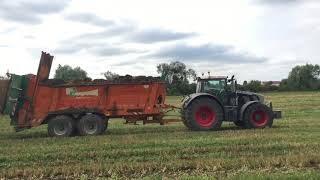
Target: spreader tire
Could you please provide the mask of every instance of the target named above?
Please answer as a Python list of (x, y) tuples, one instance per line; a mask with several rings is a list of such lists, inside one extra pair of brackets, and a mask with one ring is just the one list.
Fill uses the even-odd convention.
[(187, 106), (185, 110), (185, 120), (187, 125), (186, 125), (189, 129), (198, 131), (215, 130), (219, 128), (221, 126), (223, 118), (223, 112), (222, 108), (219, 103), (215, 100), (207, 97), (201, 97), (197, 99), (196, 99)]
[(101, 134), (107, 129), (107, 125), (105, 120), (101, 117), (99, 115), (93, 114), (86, 114), (88, 115), (84, 115), (79, 121), (77, 126), (79, 134), (83, 136), (88, 135), (97, 135)]
[(264, 128), (267, 126), (271, 127), (273, 123), (273, 115), (272, 111), (269, 107), (264, 104), (260, 103), (257, 103), (250, 105), (245, 111), (243, 119), (244, 120), (244, 124), (246, 128)]
[(75, 125), (74, 121), (71, 117), (63, 115), (58, 115), (49, 120), (48, 125), (48, 132), (49, 136), (64, 137), (66, 137), (71, 136), (74, 131), (75, 127)]

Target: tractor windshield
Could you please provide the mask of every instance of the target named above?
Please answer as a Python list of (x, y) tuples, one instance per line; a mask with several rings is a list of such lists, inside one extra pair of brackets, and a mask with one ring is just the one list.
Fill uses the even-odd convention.
[(224, 90), (225, 88), (226, 83), (225, 79), (215, 79), (213, 80), (199, 81), (197, 85), (197, 92), (206, 92), (217, 91), (219, 92)]

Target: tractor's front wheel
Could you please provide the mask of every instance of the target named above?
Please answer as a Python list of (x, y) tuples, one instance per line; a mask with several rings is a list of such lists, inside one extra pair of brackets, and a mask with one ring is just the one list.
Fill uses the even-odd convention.
[(254, 104), (253, 104), (246, 109), (243, 117), (244, 123), (246, 128), (264, 128), (267, 126), (271, 127), (273, 123), (273, 115), (272, 111), (269, 107), (264, 104), (258, 103)]
[(223, 112), (222, 108), (219, 103), (215, 100), (210, 98), (205, 97), (201, 97), (201, 98), (196, 99), (184, 109), (184, 119), (185, 123), (184, 123), (189, 129), (194, 130), (198, 130), (202, 131), (209, 130), (215, 130), (219, 128), (221, 126), (223, 118)]

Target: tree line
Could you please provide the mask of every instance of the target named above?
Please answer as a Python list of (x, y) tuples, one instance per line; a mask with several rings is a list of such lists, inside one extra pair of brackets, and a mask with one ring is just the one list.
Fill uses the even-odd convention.
[[(309, 64), (294, 66), (286, 79), (281, 80), (280, 85), (276, 86), (271, 82), (272, 81), (263, 83), (257, 80), (248, 81), (244, 81), (243, 84), (238, 84), (238, 89), (256, 92), (277, 91), (297, 91), (316, 90), (320, 90), (320, 66), (317, 64), (315, 65)], [(189, 68), (183, 63), (178, 61), (174, 61), (169, 63), (162, 63), (157, 65), (157, 72), (160, 76), (161, 80), (165, 82), (167, 87), (167, 91), (168, 95), (185, 95), (193, 93), (196, 91), (196, 85), (195, 81), (197, 77), (196, 71), (191, 68)], [(79, 67), (73, 68), (68, 65), (63, 66), (59, 65), (55, 72), (54, 78), (58, 79), (62, 79), (66, 81), (75, 80), (85, 80), (89, 79), (87, 72)], [(110, 71), (101, 74), (108, 80), (111, 80), (120, 76), (119, 75)]]
[(238, 87), (243, 90), (247, 90), (257, 92), (278, 91), (309, 91), (320, 90), (320, 66), (317, 64), (314, 65), (310, 64), (306, 64), (304, 65), (299, 65), (294, 67), (290, 72), (287, 78), (281, 80), (280, 84), (276, 86), (272, 84), (271, 80), (270, 82), (262, 83), (261, 81), (255, 80), (249, 82), (245, 81), (244, 82), (243, 84)]

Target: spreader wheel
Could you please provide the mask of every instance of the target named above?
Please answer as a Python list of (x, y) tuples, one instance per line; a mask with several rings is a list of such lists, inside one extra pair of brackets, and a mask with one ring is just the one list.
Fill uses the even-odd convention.
[(271, 127), (273, 123), (273, 115), (272, 111), (269, 107), (265, 105), (260, 103), (257, 103), (250, 106), (245, 110), (244, 119), (243, 118), (245, 126), (245, 127), (250, 128), (264, 128), (267, 126)]
[(48, 132), (49, 136), (64, 137), (66, 137), (71, 136), (74, 131), (75, 127), (75, 125), (74, 121), (71, 117), (63, 115), (59, 115), (49, 120), (48, 125)]
[(98, 135), (103, 133), (107, 128), (107, 124), (105, 120), (101, 117), (97, 115), (93, 114), (88, 114), (80, 118), (77, 126), (79, 134), (83, 136), (88, 135)]
[(184, 111), (185, 111), (185, 125), (192, 130), (214, 130), (220, 128), (223, 118), (223, 112), (222, 108), (218, 103), (216, 100), (209, 98), (205, 97), (201, 97), (203, 98), (196, 99), (189, 105), (188, 105)]

